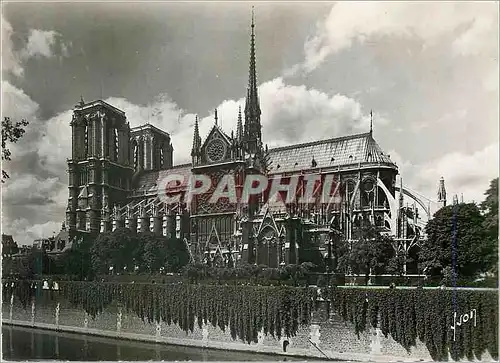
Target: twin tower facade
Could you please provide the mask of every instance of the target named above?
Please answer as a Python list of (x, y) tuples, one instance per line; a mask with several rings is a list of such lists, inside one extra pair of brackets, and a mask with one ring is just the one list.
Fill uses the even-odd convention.
[[(72, 129), (72, 156), (68, 161), (69, 195), (66, 213), (66, 224), (71, 233), (98, 233), (111, 230), (120, 226), (127, 226), (138, 231), (149, 230), (149, 215), (147, 229), (144, 216), (153, 213), (161, 220), (163, 214), (163, 234), (165, 234), (167, 213), (173, 221), (170, 225), (179, 225), (179, 215), (193, 214), (200, 201), (194, 201), (194, 205), (184, 205), (168, 206), (149, 200), (153, 193), (158, 200), (157, 185), (162, 174), (179, 171), (184, 165), (173, 166), (173, 148), (169, 134), (149, 124), (133, 128), (128, 123), (124, 112), (101, 100), (87, 103), (82, 100), (74, 108), (72, 120), (70, 124)], [(260, 173), (265, 173), (265, 151), (263, 146), (260, 117), (261, 113), (257, 88), (254, 23), (252, 15), (250, 50), (250, 61), (249, 78), (243, 123), (240, 109), (236, 134), (228, 135), (217, 125), (217, 113), (214, 127), (211, 133), (209, 146), (202, 145), (197, 119), (195, 123), (191, 157), (193, 170), (207, 165), (227, 164), (227, 156), (237, 161), (234, 166), (242, 167), (249, 156), (252, 160), (251, 170)], [(188, 231), (191, 223), (187, 222), (188, 226), (182, 229)], [(183, 237), (191, 237), (184, 230)]]

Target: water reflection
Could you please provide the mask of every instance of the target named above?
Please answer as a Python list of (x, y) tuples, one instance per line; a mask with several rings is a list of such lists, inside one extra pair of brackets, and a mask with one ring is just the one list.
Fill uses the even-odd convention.
[[(9, 326), (3, 325), (2, 330), (2, 343), (3, 359), (12, 360), (47, 359), (90, 361), (144, 360), (185, 361), (189, 360), (196, 361), (270, 361), (284, 360), (285, 357), (261, 354), (223, 351), (140, 342), (60, 332), (22, 327)], [(293, 360), (288, 356), (285, 360)]]

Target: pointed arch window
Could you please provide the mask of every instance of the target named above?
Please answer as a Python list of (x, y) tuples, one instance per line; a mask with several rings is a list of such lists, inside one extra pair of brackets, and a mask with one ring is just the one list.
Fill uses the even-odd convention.
[(159, 151), (160, 156), (159, 159), (160, 159), (159, 162), (159, 168), (163, 168), (164, 162), (164, 145), (162, 144)]
[(88, 182), (89, 171), (88, 171), (87, 167), (83, 167), (80, 172), (80, 185), (86, 185)]
[(114, 154), (114, 160), (116, 161), (118, 157), (119, 147), (119, 143), (118, 132), (116, 128), (114, 128), (113, 132), (113, 136)]
[(354, 193), (356, 186), (355, 182), (352, 180), (348, 180), (346, 184), (346, 189), (349, 200), (351, 199)]
[(89, 129), (88, 130), (88, 126), (85, 122), (84, 127), (84, 148), (85, 152), (84, 157), (87, 158), (88, 156), (88, 149), (89, 137), (88, 133)]
[(132, 154), (133, 160), (134, 169), (137, 169), (138, 167), (139, 158), (138, 151), (138, 144), (136, 140), (134, 138), (132, 145), (132, 150), (133, 156)]

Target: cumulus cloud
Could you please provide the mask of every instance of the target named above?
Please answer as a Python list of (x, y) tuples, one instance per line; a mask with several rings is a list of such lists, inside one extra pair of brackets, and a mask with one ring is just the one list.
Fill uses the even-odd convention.
[(36, 175), (27, 174), (21, 175), (14, 180), (16, 182), (8, 183), (6, 187), (6, 191), (3, 197), (3, 202), (7, 205), (38, 205), (42, 206), (50, 203), (59, 202), (61, 201), (56, 199), (62, 187), (66, 189), (67, 185), (62, 185), (61, 181), (54, 177), (52, 178), (42, 179)]
[[(34, 101), (20, 89), (6, 81), (2, 81), (2, 115), (5, 117), (10, 117), (12, 121), (16, 122), (20, 120), (25, 119), (32, 124), (36, 125), (37, 121), (36, 115), (39, 109), (39, 105)], [(38, 134), (38, 130), (36, 127), (30, 126), (25, 134), (21, 143), (11, 144), (9, 147), (14, 157), (22, 155), (32, 150), (32, 145), (29, 141), (36, 140)], [(8, 164), (3, 166), (8, 168)]]
[(483, 81), (483, 86), (486, 91), (493, 92), (497, 92), (498, 94), (498, 89), (500, 76), (499, 72), (498, 61), (494, 69), (488, 74), (487, 75)]
[(41, 56), (49, 58), (54, 56), (53, 49), (57, 39), (60, 35), (54, 31), (46, 31), (35, 29), (31, 29), (28, 41), (22, 54), (26, 58)]
[(12, 153), (12, 161), (3, 164), (3, 168), (7, 170), (11, 177), (2, 187), (2, 225), (4, 233), (13, 234), (18, 242), (24, 244), (31, 243), (34, 238), (39, 238), (45, 235), (36, 233), (52, 228), (55, 223), (59, 225), (63, 219), (67, 196), (67, 181), (65, 161), (68, 156), (70, 141), (67, 137), (69, 129), (70, 112), (67, 112), (65, 120), (63, 116), (57, 116), (49, 120), (41, 120), (37, 116), (40, 106), (21, 90), (4, 80), (2, 86), (3, 115), (11, 117), (14, 122), (24, 118), (30, 122), (23, 137), (16, 143), (8, 146)]
[[(282, 78), (277, 78), (262, 85), (260, 90), (263, 113), (263, 126), (265, 130), (265, 138), (269, 138), (270, 145), (274, 146), (293, 143), (310, 141), (368, 131), (370, 123), (369, 110), (363, 110), (361, 104), (354, 99), (338, 94), (330, 94), (313, 89), (309, 89), (304, 86), (293, 86), (285, 84)], [(375, 117), (375, 122), (381, 124), (388, 123), (383, 117)]]
[(33, 221), (25, 218), (20, 218), (13, 221), (13, 223), (8, 227), (14, 231), (13, 236), (14, 240), (19, 244), (32, 244), (34, 240), (44, 237), (48, 237), (58, 233), (61, 228), (61, 222), (50, 221), (43, 223), (33, 223)]
[(31, 58), (41, 57), (50, 58), (57, 56), (62, 57), (68, 57), (71, 43), (65, 43), (61, 34), (55, 31), (51, 30), (50, 31), (37, 29), (31, 29), (26, 43), (22, 49), (18, 50), (14, 50), (12, 39), (14, 31), (10, 23), (2, 16), (2, 71), (9, 72), (19, 77), (24, 76), (24, 63)]
[(330, 55), (350, 47), (354, 43), (362, 43), (374, 37), (386, 36), (398, 38), (418, 38), (430, 45), (447, 35), (453, 37), (450, 50), (458, 55), (475, 55), (485, 53), (492, 54), (498, 51), (498, 38), (496, 34), (498, 29), (498, 14), (495, 3), (448, 2), (337, 2), (325, 19), (318, 24), (316, 34), (306, 41), (304, 48), (305, 54), (305, 60), (303, 64), (294, 67), (290, 72), (296, 71), (300, 69), (309, 72), (317, 68)]
[(10, 72), (17, 76), (22, 76), (24, 72), (23, 67), (22, 67), (18, 56), (13, 50), (13, 46), (12, 39), (13, 31), (12, 27), (8, 21), (2, 16), (1, 20), (2, 26), (2, 65), (2, 71)]
[[(499, 143), (494, 143), (483, 148), (471, 154), (467, 154), (460, 152), (456, 152), (448, 153), (437, 158), (421, 164), (415, 164), (410, 161), (403, 159), (395, 150), (391, 150), (389, 153), (398, 166), (405, 186), (416, 191), (435, 202), (437, 199), (437, 193), (439, 180), (442, 176), (445, 180), (448, 202), (451, 203), (454, 195), (456, 195), (460, 198), (462, 194), (465, 202), (480, 202), (484, 200), (484, 192), (488, 189), (490, 180), (499, 176), (499, 157), (498, 153), (499, 147)], [(431, 210), (435, 211), (437, 205), (431, 202)]]
[(36, 113), (38, 111), (39, 105), (35, 102), (27, 95), (25, 94), (23, 90), (17, 88), (11, 84), (7, 81), (2, 81), (2, 93), (3, 113), (5, 116), (9, 116), (14, 119), (29, 118), (33, 117)]
[[(294, 86), (286, 84), (282, 78), (277, 78), (260, 85), (259, 92), (261, 105), (264, 142), (270, 147), (346, 135), (352, 133), (368, 131), (370, 119), (367, 112), (363, 112), (362, 106), (355, 100), (345, 96), (336, 94), (332, 95), (302, 86)], [(177, 163), (189, 162), (192, 143), (195, 115), (179, 109), (175, 103), (167, 97), (163, 97), (150, 104), (142, 106), (132, 104), (126, 100), (119, 98), (111, 98), (106, 101), (126, 112), (127, 118), (133, 128), (147, 122), (166, 131), (171, 135), (174, 148), (174, 158)], [(225, 100), (218, 105), (218, 123), (229, 135), (236, 127), (239, 106), (243, 108), (246, 101), (242, 98), (237, 100)], [(207, 115), (200, 115), (200, 133), (203, 139), (207, 136), (214, 124), (214, 110)], [(381, 117), (375, 117), (377, 124), (389, 122)]]

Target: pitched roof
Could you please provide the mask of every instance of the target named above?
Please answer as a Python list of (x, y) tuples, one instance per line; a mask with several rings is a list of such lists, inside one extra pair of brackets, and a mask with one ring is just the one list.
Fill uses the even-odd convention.
[(269, 155), (271, 163), (270, 168), (270, 173), (274, 174), (279, 173), (306, 170), (317, 168), (327, 168), (361, 164), (384, 163), (395, 166), (394, 162), (383, 152), (370, 133), (353, 135), (282, 147), (275, 148), (269, 150)]
[(175, 181), (170, 182), (167, 187), (169, 192), (176, 192), (185, 190), (187, 188), (189, 177), (191, 173), (192, 164), (182, 164), (174, 166), (170, 169), (162, 170), (147, 171), (141, 174), (134, 190), (132, 196), (150, 194), (158, 194), (158, 187), (162, 179), (163, 179), (170, 175), (178, 174), (184, 176), (184, 182), (177, 185)]
[[(353, 135), (270, 149), (269, 153), (271, 164), (269, 173), (274, 174), (286, 172), (298, 172), (318, 168), (343, 167), (350, 166), (357, 167), (358, 165), (383, 164), (396, 167), (393, 161), (382, 150), (369, 132), (364, 134)], [(168, 186), (168, 192), (174, 193), (186, 190), (191, 173), (192, 165), (188, 163), (175, 166), (166, 170), (145, 171), (141, 173), (131, 196), (157, 195), (160, 181), (170, 175), (177, 174), (184, 176), (184, 182), (177, 185), (173, 180)], [(311, 166), (313, 158), (316, 163), (315, 167)]]
[(206, 146), (207, 143), (211, 138), (214, 133), (218, 133), (221, 134), (226, 143), (231, 144), (231, 140), (230, 136), (225, 133), (225, 132), (219, 125), (215, 124), (214, 124), (212, 128), (208, 134), (207, 135), (201, 146), (202, 148)]
[(120, 114), (125, 115), (125, 112), (117, 108), (102, 100), (97, 100), (87, 103), (79, 104), (74, 107), (74, 110), (78, 111), (90, 108), (97, 106), (103, 106), (115, 112)]
[(166, 132), (160, 129), (149, 123), (146, 123), (146, 124), (131, 128), (130, 131), (131, 134), (135, 134), (148, 130), (170, 137), (170, 135)]

